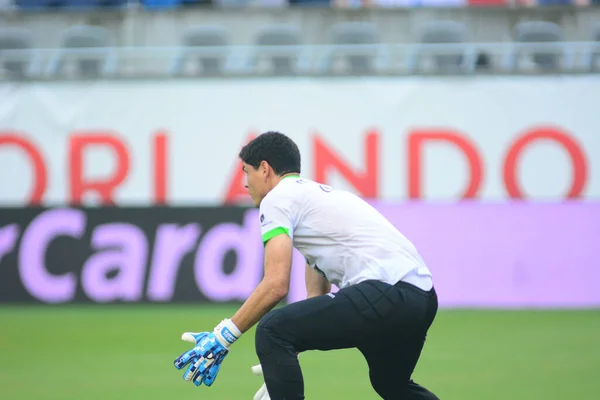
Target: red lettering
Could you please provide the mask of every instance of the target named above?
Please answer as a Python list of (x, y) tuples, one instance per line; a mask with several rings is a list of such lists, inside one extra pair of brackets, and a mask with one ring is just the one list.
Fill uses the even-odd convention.
[(583, 151), (576, 141), (565, 132), (555, 127), (538, 127), (521, 135), (512, 145), (507, 153), (504, 164), (503, 173), (505, 185), (508, 193), (511, 198), (520, 199), (524, 197), (522, 188), (520, 186), (517, 177), (517, 163), (520, 156), (527, 146), (538, 140), (551, 140), (561, 145), (568, 153), (571, 159), (573, 172), (573, 178), (570, 189), (566, 196), (571, 199), (581, 197), (584, 188), (587, 180), (587, 168), (585, 156)]
[[(129, 168), (129, 160), (128, 151), (124, 143), (116, 137), (103, 133), (92, 133), (88, 134), (82, 134), (71, 137), (70, 142), (70, 190), (71, 202), (74, 204), (81, 204), (83, 194), (88, 191), (94, 191), (100, 195), (102, 205), (114, 205), (113, 194), (114, 190), (124, 181), (128, 174)], [(84, 178), (83, 167), (84, 151), (94, 146), (102, 146), (110, 148), (116, 156), (116, 170), (112, 177), (102, 180), (90, 180)]]
[(325, 144), (325, 141), (317, 136), (314, 137), (314, 160), (315, 164), (314, 171), (316, 181), (326, 184), (328, 173), (333, 169), (337, 170), (357, 191), (362, 196), (368, 198), (376, 198), (378, 195), (378, 153), (379, 133), (376, 131), (369, 131), (365, 137), (365, 170), (362, 172), (353, 171), (350, 165)]
[(29, 197), (29, 204), (34, 205), (40, 205), (46, 190), (47, 184), (47, 173), (44, 160), (41, 154), (36, 147), (21, 134), (10, 132), (0, 133), (0, 145), (15, 146), (25, 151), (29, 157), (33, 167), (34, 173), (34, 182), (32, 191)]
[(167, 154), (166, 156), (167, 148), (167, 135), (164, 133), (160, 133), (154, 136), (153, 144), (154, 152), (154, 197), (155, 204), (166, 205), (167, 189)]
[[(245, 174), (242, 169), (243, 163), (239, 159), (235, 164), (235, 168), (233, 174), (233, 176), (229, 183), (225, 197), (224, 202), (225, 204), (242, 203), (248, 203), (251, 199), (249, 195), (248, 191), (245, 187), (246, 181)], [(250, 134), (247, 139), (246, 143), (247, 143), (254, 139), (257, 136), (254, 134)]]
[(467, 159), (469, 166), (470, 176), (468, 185), (462, 196), (464, 198), (476, 198), (482, 179), (482, 165), (481, 158), (477, 150), (469, 140), (458, 133), (453, 131), (440, 129), (438, 130), (418, 130), (411, 133), (408, 138), (408, 187), (409, 198), (414, 199), (421, 199), (423, 194), (421, 186), (422, 180), (421, 162), (422, 156), (422, 148), (426, 142), (436, 141), (440, 141), (449, 143), (460, 149)]

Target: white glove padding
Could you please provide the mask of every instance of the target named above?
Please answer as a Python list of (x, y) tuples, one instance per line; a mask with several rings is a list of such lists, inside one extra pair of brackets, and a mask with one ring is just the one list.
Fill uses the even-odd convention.
[[(253, 397), (253, 400), (270, 400), (270, 397), (265, 384), (264, 382), (263, 384)], [(259, 376), (263, 376), (262, 368), (260, 364), (252, 367), (251, 369), (254, 375)]]

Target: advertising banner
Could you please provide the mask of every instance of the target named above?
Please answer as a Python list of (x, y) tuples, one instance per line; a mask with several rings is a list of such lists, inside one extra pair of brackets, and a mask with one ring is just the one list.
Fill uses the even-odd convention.
[[(85, 302), (104, 303), (170, 302), (177, 303), (236, 302), (245, 300), (262, 278), (263, 251), (257, 209), (238, 207), (201, 208), (109, 208), (52, 208), (0, 209), (0, 302), (75, 303)], [(462, 202), (458, 204), (430, 205), (419, 203), (400, 205), (375, 203), (376, 207), (414, 243), (432, 272), (442, 307), (533, 308), (575, 308), (600, 306), (600, 261), (596, 249), (600, 240), (600, 204), (573, 203), (557, 204), (534, 204), (523, 202), (504, 204), (482, 204), (478, 202)], [(305, 299), (303, 257), (295, 251), (292, 281), (287, 302)]]
[(182, 206), (236, 204), (247, 202), (237, 152), (251, 137), (273, 129), (287, 134), (297, 142), (303, 155), (303, 176), (355, 192), (366, 198), (388, 201), (420, 200), (450, 202), (466, 198), (492, 202), (520, 199), (535, 201), (600, 200), (600, 76), (583, 76), (399, 78), (331, 79), (324, 78), (140, 81), (26, 83), (0, 84), (0, 204), (6, 206), (116, 205), (125, 206), (173, 205)]

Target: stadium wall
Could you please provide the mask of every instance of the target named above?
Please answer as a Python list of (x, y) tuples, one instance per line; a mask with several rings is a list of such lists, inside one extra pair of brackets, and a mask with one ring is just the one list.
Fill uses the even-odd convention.
[(518, 199), (545, 201), (576, 199), (587, 201), (600, 199), (600, 75), (558, 77), (549, 76), (523, 77), (311, 79), (307, 78), (46, 83), (0, 84), (0, 161), (0, 205), (116, 205), (123, 206), (248, 204), (237, 152), (252, 136), (268, 130), (280, 130), (296, 140), (303, 154), (302, 170), (306, 177), (352, 191), (367, 198), (393, 202), (409, 200), (454, 201), (467, 198), (490, 202)]
[[(286, 132), (298, 141), (302, 151), (304, 175), (358, 193), (370, 200), (415, 243), (435, 275), (442, 307), (531, 308), (576, 308), (600, 306), (600, 264), (594, 250), (600, 239), (600, 113), (600, 79), (597, 75), (568, 76), (327, 79), (261, 79), (16, 83), (0, 84), (0, 252), (0, 302), (74, 303), (225, 302), (244, 300), (261, 277), (262, 248), (256, 209), (248, 208), (236, 152), (253, 135), (272, 128)], [(293, 281), (288, 302), (303, 298), (303, 259), (295, 253)]]

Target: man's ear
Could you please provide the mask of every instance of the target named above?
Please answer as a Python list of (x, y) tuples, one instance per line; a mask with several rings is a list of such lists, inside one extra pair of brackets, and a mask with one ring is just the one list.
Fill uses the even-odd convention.
[(260, 167), (263, 173), (263, 175), (266, 179), (267, 178), (270, 172), (271, 168), (267, 161), (263, 161), (265, 160), (261, 161)]

